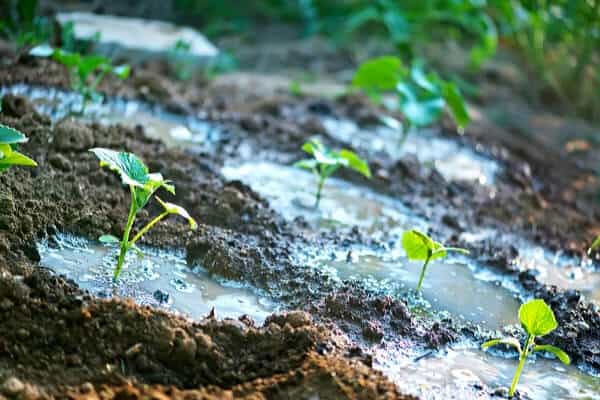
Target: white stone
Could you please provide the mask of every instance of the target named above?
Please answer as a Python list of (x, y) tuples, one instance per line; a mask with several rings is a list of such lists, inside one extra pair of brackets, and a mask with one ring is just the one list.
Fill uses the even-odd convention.
[(182, 40), (190, 44), (189, 55), (200, 63), (205, 62), (218, 54), (218, 49), (212, 44), (200, 33), (190, 27), (180, 27), (166, 22), (108, 15), (101, 15), (83, 12), (72, 12), (70, 13), (59, 13), (56, 17), (60, 24), (64, 25), (70, 21), (74, 23), (74, 32), (76, 39), (83, 40), (88, 39), (98, 32), (100, 33), (100, 42), (96, 45), (99, 52), (109, 52), (112, 57), (123, 55), (133, 59), (140, 58), (168, 57), (168, 51), (174, 47), (178, 40)]

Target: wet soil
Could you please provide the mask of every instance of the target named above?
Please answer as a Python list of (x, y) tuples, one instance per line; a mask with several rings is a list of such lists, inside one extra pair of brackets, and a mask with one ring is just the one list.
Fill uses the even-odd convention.
[[(194, 153), (166, 146), (145, 136), (143, 127), (89, 125), (69, 119), (53, 125), (48, 117), (37, 114), (24, 97), (4, 96), (0, 121), (24, 131), (31, 140), (22, 149), (40, 163), (36, 170), (12, 169), (0, 176), (0, 310), (6, 323), (0, 326), (0, 362), (5, 394), (101, 397), (187, 396), (257, 398), (310, 398), (312, 389), (322, 398), (402, 398), (389, 380), (371, 370), (367, 343), (391, 343), (405, 337), (419, 346), (437, 347), (461, 338), (490, 335), (452, 321), (413, 314), (404, 301), (374, 292), (355, 281), (331, 282), (324, 274), (304, 268), (293, 256), (299, 248), (309, 246), (320, 249), (378, 242), (357, 228), (312, 231), (301, 218), (286, 222), (264, 199), (240, 181), (226, 181), (219, 172), (225, 160), (255, 158), (288, 163), (301, 157), (299, 147), (312, 133), (320, 133), (329, 145), (345, 145), (326, 133), (321, 116), (348, 117), (363, 125), (376, 122), (381, 111), (359, 96), (347, 95), (334, 99), (298, 97), (221, 83), (176, 83), (148, 69), (137, 69), (126, 83), (108, 80), (101, 89), (107, 93), (161, 104), (172, 111), (197, 114), (233, 133), (217, 145), (216, 153)], [(430, 220), (433, 234), (448, 243), (468, 246), (479, 260), (510, 274), (517, 274), (512, 261), (519, 255), (513, 244), (492, 238), (468, 245), (459, 235), (485, 228), (519, 235), (555, 250), (560, 248), (580, 257), (598, 229), (599, 208), (590, 195), (597, 187), (592, 173), (533, 140), (525, 140), (481, 117), (461, 137), (447, 119), (441, 125), (442, 133), (501, 163), (504, 171), (493, 186), (447, 181), (436, 171), (424, 168), (415, 158), (392, 159), (383, 154), (369, 161), (375, 176), (370, 182), (343, 172), (339, 177), (399, 199), (415, 213)], [(88, 149), (95, 146), (123, 149), (140, 155), (152, 169), (175, 181), (177, 193), (173, 201), (186, 207), (200, 223), (199, 232), (191, 233), (174, 219), (166, 221), (143, 239), (148, 245), (186, 249), (189, 263), (200, 262), (210, 273), (248, 283), (263, 290), (286, 307), (308, 310), (268, 319), (264, 327), (256, 328), (247, 319), (218, 321), (209, 318), (195, 323), (125, 301), (103, 301), (83, 294), (76, 285), (39, 268), (36, 240), (66, 231), (92, 238), (104, 233), (119, 235), (129, 198), (114, 175), (101, 169)], [(598, 306), (583, 299), (578, 293), (545, 286), (526, 270), (518, 275), (527, 295), (544, 297), (553, 307), (561, 327), (544, 341), (562, 346), (578, 362), (600, 369), (600, 312)], [(24, 83), (68, 88), (68, 73), (50, 61), (22, 57), (13, 64), (0, 66), (0, 86)], [(152, 204), (137, 222), (141, 225), (159, 209)]]

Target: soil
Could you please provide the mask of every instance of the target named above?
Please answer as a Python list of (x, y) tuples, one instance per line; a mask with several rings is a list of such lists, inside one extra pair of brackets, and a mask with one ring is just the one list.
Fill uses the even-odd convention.
[[(393, 383), (370, 367), (369, 346), (409, 338), (417, 346), (437, 348), (460, 338), (486, 336), (477, 330), (454, 321), (414, 315), (404, 301), (372, 292), (356, 282), (331, 283), (322, 273), (297, 266), (291, 256), (297, 247), (376, 243), (357, 229), (308, 233), (302, 220), (286, 222), (261, 197), (239, 181), (226, 181), (218, 172), (226, 160), (241, 159), (240, 145), (248, 146), (256, 157), (287, 162), (300, 158), (300, 146), (312, 132), (325, 132), (318, 116), (350, 117), (362, 125), (375, 122), (380, 111), (361, 96), (349, 95), (328, 99), (237, 86), (226, 81), (181, 83), (161, 75), (161, 65), (136, 68), (128, 81), (106, 79), (101, 88), (106, 94), (157, 103), (174, 112), (198, 114), (231, 132), (213, 153), (195, 153), (166, 146), (145, 136), (143, 125), (132, 129), (119, 125), (84, 124), (70, 118), (54, 125), (47, 116), (39, 115), (25, 98), (7, 95), (2, 100), (1, 122), (21, 130), (31, 139), (21, 149), (40, 164), (36, 169), (14, 168), (0, 175), (0, 326), (0, 393), (7, 397), (138, 398), (323, 398), (405, 398)], [(200, 263), (216, 275), (245, 282), (263, 290), (292, 312), (271, 316), (261, 328), (248, 319), (218, 321), (211, 317), (193, 322), (124, 300), (103, 300), (86, 295), (74, 284), (38, 266), (37, 240), (65, 231), (93, 238), (105, 233), (120, 234), (129, 199), (115, 175), (100, 168), (89, 147), (118, 148), (138, 154), (151, 168), (175, 182), (178, 192), (172, 201), (185, 207), (199, 221), (199, 231), (191, 232), (176, 220), (167, 220), (143, 239), (152, 246), (186, 248), (189, 263)], [(383, 155), (369, 161), (375, 179), (369, 180), (341, 172), (343, 178), (399, 199), (437, 227), (431, 233), (450, 244), (462, 245), (460, 233), (490, 227), (503, 234), (515, 233), (543, 245), (581, 256), (599, 229), (600, 208), (592, 195), (599, 189), (592, 171), (534, 137), (526, 138), (481, 116), (460, 136), (447, 118), (439, 126), (444, 134), (498, 160), (505, 167), (495, 186), (448, 182), (410, 157), (395, 162)], [(545, 286), (528, 271), (518, 274), (527, 294), (545, 298), (556, 312), (560, 328), (544, 339), (565, 349), (575, 361), (600, 370), (600, 311), (596, 305), (585, 302), (578, 293)], [(0, 67), (0, 86), (22, 83), (69, 88), (68, 71), (50, 61), (22, 56)], [(493, 239), (468, 245), (477, 258), (506, 273), (517, 274), (512, 263), (518, 252), (509, 242)], [(153, 203), (139, 217), (141, 225), (159, 210)], [(334, 138), (325, 136), (329, 145), (342, 146)]]

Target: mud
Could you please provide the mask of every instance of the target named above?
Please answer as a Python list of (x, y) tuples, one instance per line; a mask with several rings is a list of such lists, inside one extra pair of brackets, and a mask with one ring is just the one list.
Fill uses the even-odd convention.
[[(493, 333), (428, 313), (415, 313), (406, 301), (377, 292), (355, 280), (336, 281), (308, 265), (306, 258), (296, 256), (304, 249), (325, 252), (354, 245), (383, 246), (388, 238), (372, 238), (360, 227), (316, 228), (302, 218), (288, 219), (276, 212), (265, 198), (240, 181), (227, 181), (220, 172), (228, 159), (243, 162), (252, 159), (289, 164), (302, 156), (299, 149), (308, 136), (318, 132), (329, 145), (349, 147), (325, 129), (321, 117), (350, 118), (363, 127), (377, 122), (381, 111), (359, 96), (347, 95), (333, 100), (266, 94), (217, 83), (180, 84), (141, 68), (126, 82), (108, 80), (100, 89), (111, 95), (161, 104), (170, 111), (193, 114), (226, 127), (233, 135), (218, 143), (213, 153), (194, 153), (147, 138), (142, 125), (133, 128), (65, 120), (54, 125), (48, 116), (39, 115), (23, 97), (4, 96), (0, 121), (24, 131), (31, 140), (21, 149), (39, 163), (39, 169), (12, 169), (0, 176), (0, 309), (7, 324), (0, 326), (0, 362), (5, 394), (26, 393), (23, 397), (50, 395), (95, 398), (160, 396), (214, 398), (290, 398), (317, 393), (322, 398), (402, 398), (402, 382), (396, 385), (370, 368), (370, 346), (409, 340), (417, 347), (437, 348), (464, 337), (482, 339)], [(523, 140), (482, 118), (460, 136), (446, 119), (440, 126), (441, 134), (499, 163), (502, 168), (492, 185), (447, 180), (437, 171), (422, 165), (416, 157), (392, 158), (384, 153), (368, 156), (375, 178), (369, 181), (342, 171), (339, 178), (399, 200), (416, 215), (429, 221), (430, 233), (449, 244), (469, 247), (477, 260), (520, 280), (525, 296), (543, 296), (554, 309), (561, 327), (544, 341), (563, 347), (579, 365), (600, 369), (600, 310), (576, 292), (543, 285), (532, 272), (516, 270), (512, 262), (520, 254), (514, 244), (488, 239), (468, 244), (463, 234), (485, 229), (517, 235), (547, 247), (581, 257), (598, 227), (599, 208), (587, 194), (595, 184), (591, 173), (566, 160), (564, 164), (553, 163), (554, 151)], [(93, 239), (102, 233), (120, 234), (129, 196), (112, 173), (101, 170), (88, 148), (96, 146), (123, 149), (140, 155), (152, 169), (175, 181), (178, 194), (171, 200), (187, 208), (200, 224), (199, 232), (191, 233), (175, 219), (165, 222), (144, 238), (145, 245), (186, 249), (188, 264), (201, 263), (209, 273), (253, 285), (290, 309), (304, 309), (281, 317), (273, 317), (257, 328), (248, 319), (191, 321), (122, 300), (103, 301), (82, 292), (75, 284), (36, 266), (40, 258), (35, 242), (64, 231)], [(58, 64), (23, 56), (14, 63), (0, 67), (0, 86), (22, 83), (68, 88), (68, 76)], [(141, 226), (159, 209), (153, 204), (138, 219)]]

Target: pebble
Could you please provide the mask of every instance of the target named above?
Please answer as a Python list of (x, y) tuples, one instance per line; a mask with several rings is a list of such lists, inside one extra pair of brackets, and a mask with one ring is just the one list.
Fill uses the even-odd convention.
[(24, 383), (19, 380), (19, 379), (15, 377), (11, 377), (4, 381), (4, 382), (0, 387), (0, 391), (5, 394), (9, 396), (13, 396), (18, 394), (22, 392), (25, 388)]

